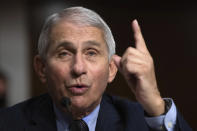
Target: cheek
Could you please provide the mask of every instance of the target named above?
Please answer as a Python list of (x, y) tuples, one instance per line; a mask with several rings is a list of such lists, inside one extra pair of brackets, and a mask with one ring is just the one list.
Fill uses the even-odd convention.
[(102, 65), (97, 68), (95, 66), (93, 69), (93, 74), (92, 72), (93, 76), (94, 79), (92, 80), (95, 82), (96, 86), (96, 90), (103, 90), (104, 91), (106, 87), (108, 82), (109, 72), (108, 68), (99, 68), (102, 67), (108, 67), (106, 65)]
[(56, 82), (57, 80), (57, 82), (61, 81), (61, 78), (63, 74), (63, 70), (61, 68), (57, 67), (50, 66), (47, 71), (47, 74), (48, 82)]
[(99, 70), (94, 72), (94, 77), (96, 81), (101, 81), (106, 82), (108, 78), (109, 73), (108, 70), (104, 69), (103, 70)]
[(89, 71), (88, 76), (87, 74), (87, 79), (92, 82), (92, 87), (85, 95), (81, 97), (78, 97), (74, 100), (78, 101), (76, 102), (77, 104), (75, 105), (82, 105), (84, 107), (88, 107), (92, 105), (97, 105), (100, 101), (104, 91), (105, 91), (107, 85), (108, 77), (109, 72), (107, 68), (102, 68), (107, 66), (105, 65), (100, 65), (102, 64), (95, 66), (91, 66), (91, 68), (88, 67)]
[(50, 93), (51, 92), (55, 91), (55, 92), (59, 90), (63, 90), (64, 88), (64, 81), (66, 78), (67, 76), (65, 75), (69, 73), (66, 72), (66, 68), (62, 65), (58, 64), (52, 64), (48, 66), (47, 69), (47, 82)]

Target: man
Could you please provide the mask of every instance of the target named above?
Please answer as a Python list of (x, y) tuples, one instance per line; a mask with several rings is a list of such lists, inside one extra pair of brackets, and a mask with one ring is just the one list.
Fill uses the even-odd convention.
[[(2, 110), (0, 114), (0, 130), (7, 131), (23, 130), (32, 131), (67, 131), (76, 129), (79, 125), (87, 130), (94, 131), (123, 131), (169, 130), (191, 130), (177, 111), (172, 99), (162, 99), (158, 90), (157, 86), (152, 58), (146, 46), (138, 24), (135, 19), (132, 23), (132, 27), (134, 34), (136, 48), (130, 47), (126, 50), (122, 57), (115, 55), (115, 43), (113, 37), (109, 28), (99, 15), (92, 11), (81, 7), (71, 7), (49, 17), (42, 29), (38, 44), (38, 50), (39, 54), (34, 57), (34, 67), (41, 81), (47, 85), (48, 95), (47, 94), (34, 98), (5, 110)], [(117, 97), (107, 95), (104, 93), (108, 83), (112, 82), (118, 69), (123, 74), (129, 86), (140, 104), (131, 102)]]
[(1, 70), (0, 73), (0, 108), (7, 106), (6, 105), (6, 101), (7, 87), (7, 78), (3, 72)]

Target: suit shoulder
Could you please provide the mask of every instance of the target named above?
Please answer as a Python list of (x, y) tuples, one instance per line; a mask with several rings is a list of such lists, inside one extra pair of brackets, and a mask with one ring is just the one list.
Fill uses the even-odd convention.
[(46, 94), (39, 96), (32, 98), (31, 98), (27, 100), (14, 105), (10, 107), (0, 109), (0, 121), (3, 120), (8, 119), (12, 119), (13, 121), (16, 117), (16, 119), (21, 118), (21, 116), (28, 111), (29, 111), (45, 99), (47, 99), (49, 96)]
[(0, 110), (0, 130), (3, 131), (24, 130), (25, 127), (31, 123), (32, 123), (32, 116), (37, 113), (42, 109), (41, 107), (46, 105), (50, 97), (47, 95), (40, 95), (42, 96), (35, 97), (27, 100), (23, 102), (17, 104), (13, 106), (6, 108)]

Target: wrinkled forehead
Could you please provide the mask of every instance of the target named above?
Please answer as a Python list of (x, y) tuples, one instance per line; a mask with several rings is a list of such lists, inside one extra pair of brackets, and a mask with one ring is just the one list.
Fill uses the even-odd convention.
[(79, 22), (73, 21), (66, 19), (61, 19), (57, 21), (52, 25), (54, 26), (51, 26), (49, 37), (50, 35), (50, 37), (54, 35), (54, 31), (58, 32), (60, 36), (61, 35), (64, 33), (68, 33), (66, 34), (71, 35), (71, 32), (74, 37), (75, 33), (80, 33), (84, 35), (86, 35), (86, 32), (90, 32), (95, 35), (92, 35), (92, 37), (97, 38), (99, 38), (103, 40), (107, 47), (107, 45), (105, 37), (105, 33), (103, 29), (98, 26), (87, 24), (86, 24)]
[(60, 21), (59, 21), (51, 28), (50, 39), (50, 44), (58, 42), (67, 42), (74, 43), (78, 42), (83, 43), (98, 43), (102, 45), (102, 48), (106, 50), (108, 54), (108, 48), (105, 40), (103, 31), (99, 28), (97, 27), (84, 25), (73, 23), (69, 22), (71, 21), (62, 20)]
[[(54, 35), (54, 32), (63, 33), (70, 33), (74, 32), (73, 34), (74, 36), (74, 33), (82, 33), (83, 35), (83, 32), (90, 32), (95, 33), (95, 36), (101, 36), (104, 41), (105, 41), (104, 32), (102, 29), (96, 26), (87, 24), (79, 23), (81, 22), (70, 21), (66, 19), (62, 19), (58, 21), (53, 24), (53, 26), (51, 26), (49, 37), (50, 35)], [(84, 34), (85, 36), (85, 33)]]
[(77, 18), (73, 17), (75, 18), (70, 17), (66, 18), (68, 17), (61, 17), (63, 18), (58, 18), (54, 20), (53, 25), (50, 27), (52, 28), (57, 25), (60, 24), (64, 24), (69, 23), (74, 25), (78, 27), (94, 27), (100, 29), (104, 36), (105, 32), (102, 25), (98, 23), (94, 22), (90, 21), (92, 20), (84, 19), (85, 20), (81, 19), (79, 21), (79, 18), (75, 17)]

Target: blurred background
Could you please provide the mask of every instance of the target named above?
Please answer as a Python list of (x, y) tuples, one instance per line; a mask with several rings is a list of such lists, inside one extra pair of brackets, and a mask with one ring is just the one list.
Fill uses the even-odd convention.
[[(33, 56), (37, 53), (36, 46), (41, 28), (46, 17), (55, 12), (71, 6), (83, 6), (92, 9), (101, 15), (111, 28), (117, 45), (117, 54), (122, 55), (128, 46), (134, 46), (133, 35), (131, 29), (131, 22), (133, 19), (137, 19), (142, 29), (143, 34), (149, 50), (154, 58), (156, 74), (159, 88), (163, 97), (171, 97), (175, 101), (176, 105), (183, 116), (194, 130), (197, 129), (195, 122), (197, 121), (197, 85), (196, 87), (197, 78), (197, 3), (188, 1), (154, 1), (132, 0), (128, 1), (102, 0), (41, 0), (1, 0), (0, 5), (0, 71), (3, 77), (4, 84), (0, 84), (0, 91), (6, 88), (5, 99), (6, 106), (10, 106), (34, 96), (46, 92), (46, 87), (40, 83), (33, 69)], [(113, 83), (111, 83), (107, 89), (107, 92), (127, 98), (135, 101), (134, 96), (128, 88), (122, 76), (119, 73)]]

